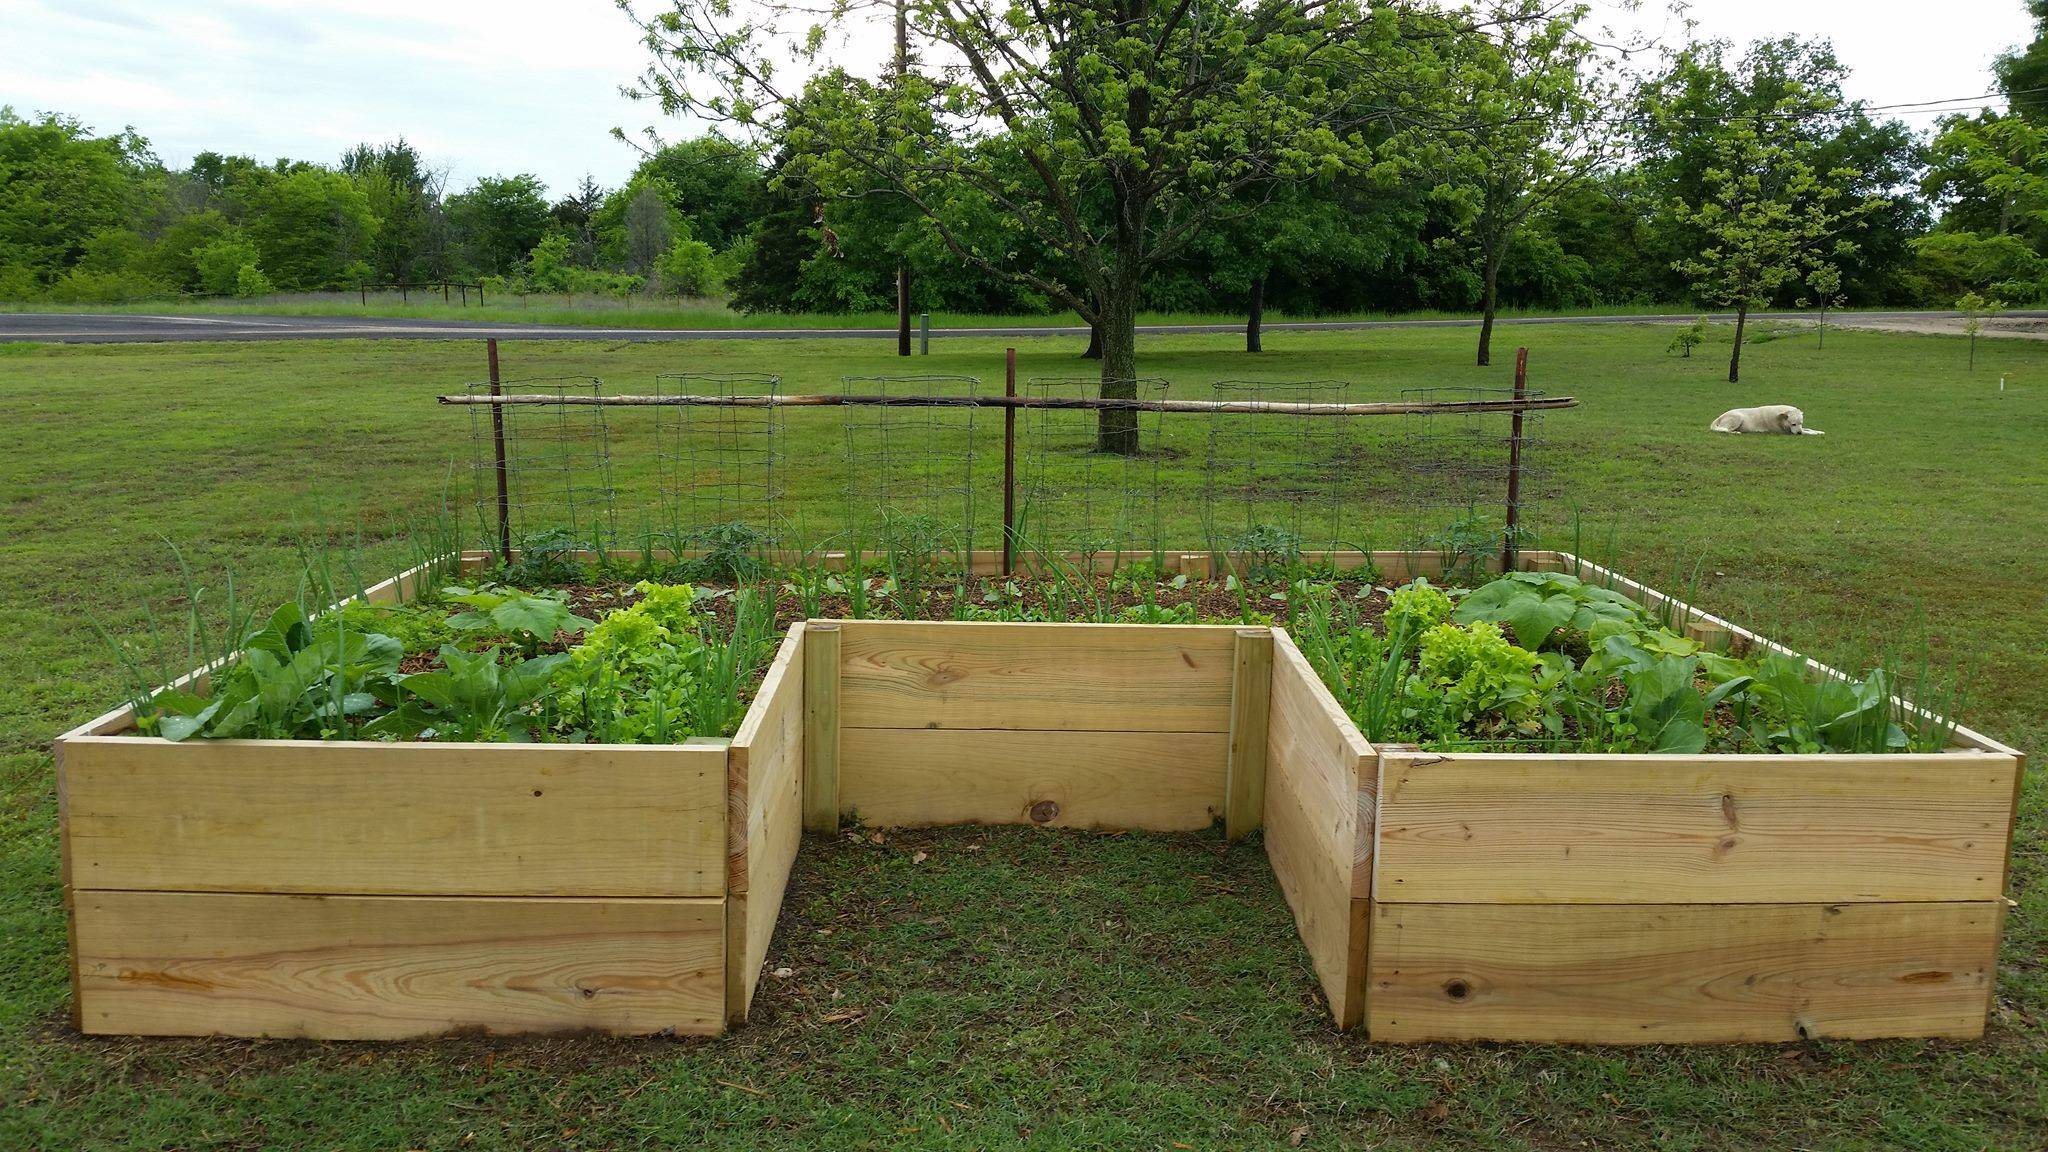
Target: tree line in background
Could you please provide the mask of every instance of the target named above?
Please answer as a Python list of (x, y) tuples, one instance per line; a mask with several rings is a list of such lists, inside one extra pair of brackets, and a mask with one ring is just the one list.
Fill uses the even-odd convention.
[(134, 132), (95, 137), (76, 121), (53, 113), (30, 119), (0, 108), (0, 300), (97, 303), (186, 295), (243, 297), (379, 285), (421, 285), (451, 280), (484, 282), (504, 290), (619, 295), (642, 292), (701, 297), (718, 290), (738, 251), (765, 177), (748, 151), (714, 136), (677, 144), (646, 160), (626, 186), (606, 191), (591, 181), (551, 202), (541, 181), (530, 175), (482, 177), (462, 192), (447, 192), (442, 175), (406, 141), (353, 148), (334, 165), (201, 153), (184, 169), (166, 168)]
[[(652, 148), (621, 188), (585, 183), (557, 199), (532, 175), (484, 177), (458, 192), (408, 143), (359, 146), (333, 164), (202, 154), (181, 170), (162, 165), (133, 131), (101, 136), (63, 115), (0, 113), (0, 300), (108, 302), (183, 294), (233, 296), (476, 279), (510, 292), (727, 297), (741, 311), (849, 312), (893, 307), (898, 263), (910, 268), (915, 308), (964, 312), (1076, 312), (1098, 327), (1125, 328), (1135, 310), (1233, 312), (1258, 314), (1569, 307), (1697, 302), (1739, 309), (1800, 303), (1948, 305), (1968, 291), (2015, 304), (2048, 298), (2048, 39), (2013, 52), (1997, 68), (2008, 111), (1946, 117), (1926, 134), (1842, 98), (1843, 66), (1822, 41), (1700, 42), (1661, 54), (1645, 75), (1625, 75), (1585, 30), (1583, 8), (1510, 0), (1455, 10), (1078, 0), (1023, 28), (969, 6), (899, 0), (912, 59), (878, 82), (826, 67), (788, 94), (740, 84), (761, 26), (713, 35), (691, 22), (700, 5), (682, 0), (643, 27), (654, 59), (646, 94), (732, 128)], [(729, 82), (710, 96), (687, 81), (716, 66)], [(2048, 28), (2048, 0), (2031, 4)]]

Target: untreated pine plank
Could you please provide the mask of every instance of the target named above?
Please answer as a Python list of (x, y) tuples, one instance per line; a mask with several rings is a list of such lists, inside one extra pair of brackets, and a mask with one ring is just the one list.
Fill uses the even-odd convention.
[(782, 778), (757, 781), (766, 800), (750, 831), (751, 873), (747, 892), (728, 897), (726, 909), (726, 986), (725, 1013), (729, 1024), (744, 1023), (761, 974), (802, 837), (801, 760), (788, 763)]
[(840, 712), (843, 727), (1115, 731), (1228, 732), (1236, 628), (1225, 626), (843, 621)]
[(1372, 751), (1335, 703), (1289, 637), (1278, 631), (1274, 641), (1264, 803), (1264, 840), (1270, 862), (1335, 1019), (1341, 1029), (1359, 1026), (1365, 1011), (1364, 983), (1370, 908), (1368, 899), (1354, 898), (1353, 885), (1361, 816), (1357, 800), (1361, 767), (1369, 763)]
[(1377, 900), (1431, 903), (1762, 903), (1995, 899), (2001, 892), (2016, 762), (1982, 752), (1924, 755), (1830, 756), (1519, 756), (1506, 754), (1388, 757), (1379, 805)]
[(745, 803), (735, 803), (735, 813), (743, 812), (746, 870), (729, 894), (726, 906), (726, 952), (725, 1015), (730, 1024), (744, 1021), (802, 836), (807, 733), (805, 654), (814, 641), (812, 631), (801, 622), (792, 628), (768, 673), (748, 719), (735, 738), (734, 762), (742, 766)]
[(741, 724), (731, 741), (727, 762), (727, 843), (728, 857), (727, 894), (743, 894), (749, 889), (750, 859), (764, 809), (773, 801), (777, 785), (800, 788), (803, 756), (803, 671), (801, 663), (807, 627), (800, 621), (792, 626), (778, 649)]
[(842, 631), (836, 623), (811, 623), (807, 628), (803, 662), (804, 698), (803, 824), (806, 830), (829, 833), (837, 829), (839, 806), (838, 766), (841, 746), (841, 693)]
[(256, 1036), (392, 1040), (474, 1030), (495, 1033), (594, 1031), (618, 1035), (718, 1033), (725, 1019), (723, 899), (635, 900), (328, 896), (80, 891), (75, 894), (80, 1026), (95, 1034)]
[(868, 825), (901, 827), (972, 823), (1006, 824), (1025, 823), (1069, 827), (1186, 831), (1208, 828), (1223, 809), (1227, 737), (1224, 733), (1100, 732), (849, 728), (842, 730), (838, 796), (841, 812), (856, 813)]
[(252, 741), (170, 741), (135, 737), (92, 737), (65, 742), (62, 779), (72, 882), (82, 888), (155, 890), (450, 895), (708, 896), (721, 894), (726, 880), (726, 750), (722, 747)]
[(1359, 897), (1370, 895), (1369, 876), (1375, 753), (1285, 632), (1277, 631), (1269, 725), (1268, 794), (1274, 789), (1275, 765), (1284, 759), (1292, 768), (1291, 786), (1302, 793), (1305, 810), (1319, 814), (1317, 829), (1327, 853), (1350, 853), (1351, 892)]
[(1274, 632), (1270, 628), (1239, 630), (1236, 641), (1229, 737), (1226, 796), (1226, 836), (1239, 840), (1261, 826), (1266, 780), (1268, 724), (1273, 674)]
[(1350, 853), (1345, 829), (1332, 829), (1333, 815), (1314, 805), (1313, 794), (1320, 789), (1299, 789), (1291, 767), (1275, 762), (1271, 776), (1264, 838), (1269, 860), (1338, 1027), (1355, 1028), (1362, 1020), (1369, 900), (1352, 898), (1350, 887)]
[(1373, 1040), (1395, 1042), (1484, 1040), (1616, 1044), (1929, 1037), (1971, 1039), (1981, 1036), (1997, 947), (1999, 903), (1986, 901), (1949, 903), (1731, 905), (1549, 905), (1375, 904), (1371, 941), (1368, 1033)]

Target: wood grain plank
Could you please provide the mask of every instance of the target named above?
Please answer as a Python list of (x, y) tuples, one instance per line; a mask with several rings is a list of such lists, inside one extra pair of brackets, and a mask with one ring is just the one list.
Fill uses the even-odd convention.
[(724, 1020), (723, 899), (649, 900), (298, 896), (80, 891), (76, 894), (81, 1027), (94, 1034), (259, 1036), (391, 1040), (475, 1030), (493, 1033), (597, 1031), (611, 1034), (718, 1033)]
[(239, 741), (174, 743), (154, 738), (96, 737), (66, 741), (63, 771), (72, 884), (85, 889), (458, 895), (714, 896), (725, 884), (726, 749), (721, 747)]
[(1358, 791), (1361, 769), (1371, 764), (1371, 750), (1336, 706), (1290, 638), (1282, 631), (1275, 638), (1268, 736), (1264, 839), (1270, 862), (1339, 1028), (1356, 1028), (1363, 1018), (1368, 901), (1353, 898), (1353, 879), (1359, 831)]
[(752, 834), (759, 824), (761, 812), (772, 798), (772, 787), (764, 792), (761, 780), (779, 783), (786, 774), (801, 774), (804, 751), (804, 676), (801, 662), (807, 636), (805, 624), (797, 622), (784, 637), (739, 728), (730, 742), (726, 766), (727, 778), (726, 834), (728, 863), (726, 894), (740, 894), (748, 891)]
[(1539, 756), (1468, 754), (1390, 759), (1379, 806), (1377, 901), (1430, 903), (1805, 903), (1988, 900), (2001, 894), (2015, 765), (2011, 758), (1979, 753), (1926, 755), (1826, 756)]
[(837, 624), (819, 623), (809, 631), (803, 661), (804, 697), (804, 761), (801, 772), (804, 795), (803, 824), (809, 830), (828, 833), (838, 830), (838, 770), (840, 739), (841, 630)]
[(808, 683), (803, 670), (809, 646), (817, 635), (798, 624), (787, 639), (756, 700), (761, 709), (761, 724), (743, 727), (739, 737), (749, 742), (735, 747), (746, 767), (744, 838), (747, 844), (747, 870), (740, 888), (729, 896), (726, 909), (727, 955), (725, 1002), (726, 1019), (735, 1025), (745, 1019), (802, 837)]
[(1226, 796), (1226, 835), (1231, 839), (1240, 839), (1262, 826), (1270, 708), (1273, 674), (1274, 632), (1271, 628), (1239, 630), (1237, 634), (1229, 732)]
[(770, 797), (753, 830), (753, 874), (748, 892), (727, 899), (727, 939), (726, 1018), (732, 1026), (745, 1022), (772, 942), (773, 933), (803, 837), (801, 775), (792, 771), (771, 786), (764, 782), (763, 792)]
[(1189, 831), (1207, 828), (1223, 810), (1227, 735), (1222, 732), (1094, 732), (849, 728), (842, 731), (839, 794), (840, 809), (876, 826), (922, 826), (969, 823), (1009, 824), (1030, 823), (1067, 827)]
[(1015, 624), (1002, 623), (843, 621), (840, 717), (844, 727), (1128, 731), (1227, 732), (1236, 628), (1230, 626)]
[(1713, 1042), (1779, 1042), (1823, 1038), (1934, 1037), (1972, 1040), (1981, 1034), (1997, 945), (1998, 903), (1727, 905), (1547, 905), (1375, 904), (1371, 943), (1368, 1032), (1374, 1041), (1401, 1042), (1484, 1040), (1613, 1044)]

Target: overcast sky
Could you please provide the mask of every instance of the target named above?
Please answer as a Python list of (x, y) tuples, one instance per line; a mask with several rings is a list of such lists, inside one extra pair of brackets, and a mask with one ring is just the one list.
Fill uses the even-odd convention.
[[(615, 125), (631, 132), (658, 122), (658, 110), (619, 95), (645, 65), (633, 28), (609, 0), (121, 0), (0, 0), (0, 101), (22, 113), (61, 110), (104, 132), (133, 125), (171, 165), (184, 165), (198, 150), (331, 161), (356, 142), (408, 138), (461, 188), (481, 174), (536, 173), (559, 195), (587, 173), (611, 186), (629, 174), (637, 155), (608, 134)], [(1701, 36), (1744, 40), (1790, 34), (1831, 37), (1851, 73), (1847, 93), (1877, 105), (1987, 94), (1993, 57), (2031, 34), (2023, 0), (1949, 0), (1932, 6), (1900, 0), (1699, 0), (1691, 10)], [(1616, 15), (1614, 0), (1595, 0), (1601, 21), (1623, 21), (1675, 41), (1680, 30), (1652, 0), (1657, 15)], [(1930, 116), (1907, 114), (1908, 122), (1925, 126)], [(658, 125), (670, 136), (682, 127), (671, 122)]]

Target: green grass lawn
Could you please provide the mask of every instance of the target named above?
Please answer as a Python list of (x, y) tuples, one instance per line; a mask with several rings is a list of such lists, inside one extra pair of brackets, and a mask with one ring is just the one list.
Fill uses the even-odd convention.
[[(122, 677), (94, 629), (138, 635), (144, 602), (165, 614), (183, 588), (168, 540), (212, 587), (232, 567), (242, 596), (289, 595), (307, 535), (363, 533), (367, 570), (403, 561), (407, 519), (469, 500), (471, 419), (431, 399), (481, 375), (481, 347), (440, 343), (337, 343), (0, 348), (0, 683), (0, 1148), (88, 1148), (1193, 1147), (1301, 1147), (2026, 1148), (2048, 1131), (2048, 857), (2040, 772), (2028, 782), (1993, 1028), (1984, 1043), (1608, 1050), (1375, 1046), (1331, 1032), (1263, 852), (1206, 837), (1098, 836), (965, 829), (805, 847), (775, 945), (752, 1027), (717, 1042), (475, 1041), (397, 1046), (83, 1039), (70, 1034), (49, 738), (118, 701)], [(1563, 325), (1512, 332), (1531, 346), (1533, 385), (1582, 402), (1542, 420), (1534, 514), (1545, 544), (1568, 547), (1574, 506), (1592, 543), (1651, 584), (1671, 584), (1675, 556), (1701, 561), (1698, 602), (1819, 655), (1916, 645), (1924, 628), (1938, 657), (1967, 669), (1966, 722), (2033, 753), (2048, 736), (2048, 344), (1983, 341), (1968, 373), (1961, 339), (1852, 332), (1778, 338), (1745, 350), (1745, 384), (1725, 384), (1725, 342), (1688, 361), (1664, 354), (1668, 328)], [(1363, 392), (1507, 382), (1509, 368), (1471, 369), (1469, 331), (1415, 330), (1276, 336), (1252, 359), (1227, 336), (1146, 339), (1142, 367), (1192, 397), (1231, 377), (1352, 378)], [(838, 388), (842, 375), (905, 371), (884, 343), (798, 342), (687, 345), (515, 344), (504, 347), (508, 378), (595, 373), (615, 392), (647, 390), (658, 371), (778, 371), (788, 392)], [(809, 414), (784, 424), (781, 511), (818, 525), (873, 515), (863, 496), (915, 497), (935, 517), (964, 505), (959, 487), (918, 470), (914, 428), (896, 463)], [(1208, 422), (1168, 428), (1136, 487), (1164, 486), (1160, 510), (1123, 518), (1200, 548)], [(1347, 455), (1345, 500), (1305, 504), (1389, 548), (1425, 509), (1379, 510), (1419, 483), (1383, 453)], [(609, 428), (621, 528), (660, 522), (660, 469), (651, 417), (614, 412)], [(1726, 437), (1705, 428), (1727, 406), (1799, 403), (1826, 438)], [(951, 339), (910, 368), (1001, 381), (1001, 339)], [(1087, 374), (1074, 340), (1018, 341), (1023, 377)], [(1260, 519), (1300, 510), (1283, 487), (1255, 478), (1225, 487), (1222, 505)], [(1070, 486), (1098, 467), (1058, 428), (1044, 490)], [(946, 473), (978, 493), (977, 524), (992, 516), (991, 451)], [(989, 444), (1000, 422), (982, 416), (976, 443)]]

